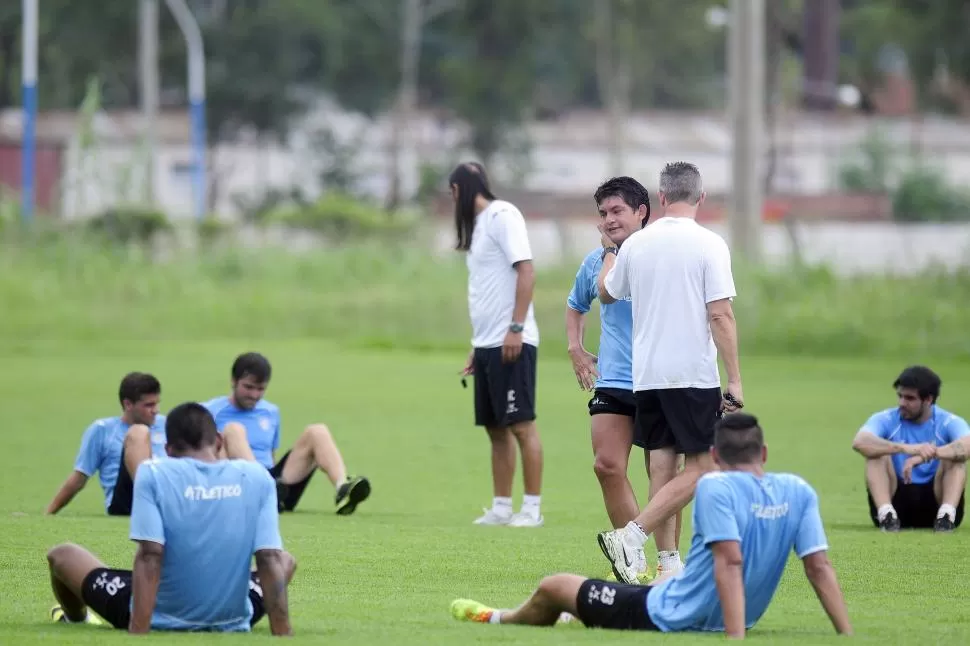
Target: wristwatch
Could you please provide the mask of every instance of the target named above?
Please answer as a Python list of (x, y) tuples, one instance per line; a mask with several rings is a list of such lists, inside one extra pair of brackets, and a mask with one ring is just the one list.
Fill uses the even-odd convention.
[(612, 253), (615, 255), (618, 254), (618, 247), (613, 246), (615, 247), (608, 247), (604, 248), (603, 254), (602, 256), (603, 260), (607, 254)]
[(515, 333), (519, 333), (523, 332), (524, 328), (523, 324), (512, 322), (509, 327), (509, 331)]

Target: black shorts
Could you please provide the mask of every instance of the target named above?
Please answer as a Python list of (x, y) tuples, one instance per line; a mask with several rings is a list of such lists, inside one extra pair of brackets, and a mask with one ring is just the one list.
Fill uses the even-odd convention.
[(719, 388), (676, 388), (638, 391), (634, 395), (636, 400), (638, 433), (644, 440), (646, 449), (651, 450), (674, 447), (677, 452), (689, 456), (707, 452), (713, 444), (715, 424), (721, 415), (722, 394)]
[(125, 463), (125, 451), (122, 447), (118, 475), (111, 501), (107, 510), (108, 515), (117, 516), (130, 516), (133, 502), (133, 481), (127, 470)]
[(514, 363), (506, 364), (502, 362), (502, 348), (475, 348), (473, 357), (475, 425), (490, 428), (504, 428), (516, 424), (535, 420), (537, 357), (537, 347), (524, 343), (519, 357)]
[[(87, 575), (82, 584), (82, 599), (84, 603), (116, 629), (127, 630), (129, 626), (132, 589), (132, 570), (105, 568), (96, 568)], [(253, 572), (250, 577), (249, 597), (253, 607), (253, 615), (250, 621), (250, 626), (254, 626), (265, 614), (265, 606), (258, 576)]]
[(621, 630), (659, 631), (647, 612), (647, 598), (652, 588), (650, 586), (632, 585), (595, 579), (588, 579), (581, 585), (576, 601), (578, 617), (587, 628), (599, 628)]
[[(897, 482), (896, 491), (891, 502), (898, 515), (901, 528), (933, 528), (936, 520), (940, 503), (936, 500), (933, 482), (918, 484), (905, 484), (901, 480)], [(964, 515), (965, 495), (961, 494), (960, 500), (956, 508), (954, 523), (956, 527), (960, 526)], [(867, 487), (867, 494), (871, 520), (875, 526), (879, 526), (877, 509), (871, 494)]]
[[(293, 511), (300, 500), (308, 484), (316, 471), (315, 467), (303, 480), (297, 483), (285, 485), (285, 495), (278, 503), (280, 511)], [(285, 464), (291, 452), (287, 451), (282, 457), (269, 471), (275, 480), (281, 476)]]
[[(590, 417), (602, 414), (609, 414), (629, 417), (634, 421), (636, 417), (636, 403), (632, 391), (616, 388), (597, 388), (588, 404)], [(633, 444), (641, 448), (645, 446), (645, 442), (641, 436), (638, 427), (634, 424), (634, 431)]]

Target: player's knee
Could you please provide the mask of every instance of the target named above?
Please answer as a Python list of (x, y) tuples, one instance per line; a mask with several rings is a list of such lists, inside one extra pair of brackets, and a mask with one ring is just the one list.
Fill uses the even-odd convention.
[(140, 424), (132, 424), (129, 428), (124, 437), (124, 442), (126, 447), (130, 446), (133, 444), (142, 444), (150, 441), (150, 430), (146, 425)]
[(62, 543), (50, 548), (47, 553), (47, 559), (51, 568), (56, 570), (63, 564), (70, 559), (70, 555), (79, 547), (71, 543)]
[(597, 452), (594, 461), (593, 469), (596, 476), (600, 481), (606, 480), (626, 475), (627, 467), (625, 462), (614, 455), (610, 455), (603, 452)]
[(332, 441), (332, 435), (328, 427), (322, 423), (315, 423), (305, 427), (304, 435), (311, 438), (319, 440), (328, 440)]

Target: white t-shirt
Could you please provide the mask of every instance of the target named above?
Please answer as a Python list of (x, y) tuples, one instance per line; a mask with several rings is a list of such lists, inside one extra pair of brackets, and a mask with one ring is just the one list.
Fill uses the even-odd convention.
[[(468, 301), (472, 330), (472, 346), (476, 348), (501, 347), (512, 322), (518, 273), (512, 264), (533, 259), (523, 214), (512, 204), (502, 200), (494, 200), (476, 216), (471, 245), (466, 258), (468, 270)], [(532, 303), (530, 303), (524, 323), (523, 343), (538, 346), (539, 334)]]
[(711, 301), (736, 297), (729, 248), (719, 235), (686, 217), (663, 217), (631, 235), (621, 246), (614, 266), (605, 279), (605, 288), (614, 299), (632, 299), (633, 317), (633, 337), (632, 346), (634, 391), (680, 388), (720, 388), (716, 347), (711, 334), (706, 306)]

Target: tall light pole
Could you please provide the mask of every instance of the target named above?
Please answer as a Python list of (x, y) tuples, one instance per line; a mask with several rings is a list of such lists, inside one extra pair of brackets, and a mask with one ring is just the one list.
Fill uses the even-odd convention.
[(139, 64), (140, 96), (145, 144), (147, 149), (147, 158), (145, 168), (145, 202), (153, 206), (155, 199), (155, 178), (157, 147), (157, 121), (160, 85), (158, 63), (158, 0), (139, 0)]
[(26, 221), (30, 221), (34, 215), (35, 199), (35, 160), (36, 138), (37, 94), (38, 51), (38, 0), (22, 0), (22, 99), (23, 121), (21, 160), (22, 217)]
[(205, 69), (205, 55), (202, 34), (198, 23), (184, 0), (166, 0), (167, 5), (181, 30), (186, 43), (188, 63), (188, 93), (190, 105), (191, 135), (193, 154), (193, 190), (195, 217), (201, 221), (205, 216), (207, 203), (206, 196), (207, 187), (206, 172), (206, 129), (205, 116), (206, 94)]
[(763, 203), (763, 183), (765, 127), (764, 101), (765, 81), (765, 0), (731, 0), (730, 15), (728, 70), (730, 90), (730, 125), (733, 136), (732, 165), (732, 190), (729, 215), (732, 246), (747, 260), (757, 263), (761, 258), (761, 230)]

